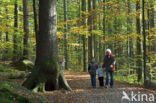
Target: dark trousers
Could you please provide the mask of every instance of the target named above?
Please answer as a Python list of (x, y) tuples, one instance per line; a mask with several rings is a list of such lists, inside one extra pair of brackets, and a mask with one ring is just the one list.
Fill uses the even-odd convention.
[(92, 75), (91, 76), (91, 83), (93, 88), (96, 87), (96, 74)]
[(114, 71), (107, 71), (106, 74), (106, 81), (105, 85), (108, 86), (109, 82), (109, 73), (111, 78), (110, 81), (110, 86), (113, 86), (114, 85), (113, 72)]
[(99, 81), (99, 86), (104, 86), (104, 77), (98, 77)]

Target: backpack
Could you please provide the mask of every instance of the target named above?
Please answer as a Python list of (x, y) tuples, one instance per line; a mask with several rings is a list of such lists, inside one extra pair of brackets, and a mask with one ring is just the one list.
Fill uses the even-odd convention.
[(96, 74), (97, 64), (95, 63), (91, 63), (89, 64), (90, 68), (89, 73), (92, 75)]

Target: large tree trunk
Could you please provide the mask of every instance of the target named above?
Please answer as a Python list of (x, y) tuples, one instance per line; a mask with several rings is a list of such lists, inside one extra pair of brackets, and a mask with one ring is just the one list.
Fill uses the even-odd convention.
[(17, 32), (18, 26), (18, 5), (17, 0), (15, 0), (15, 2), (14, 7), (15, 5), (14, 10), (14, 26), (15, 28), (13, 38), (13, 62), (14, 62), (18, 61), (18, 57), (17, 59), (18, 55), (18, 51), (17, 40), (17, 34), (18, 30)]
[(29, 18), (28, 20), (29, 15), (28, 8), (28, 0), (23, 0), (23, 17), (24, 23), (23, 21), (24, 25), (23, 23), (24, 27), (24, 41), (23, 39), (24, 43), (23, 45), (24, 45), (23, 51), (23, 55), (22, 59), (28, 59), (29, 53)]
[(47, 0), (46, 2), (43, 0), (39, 0), (39, 33), (37, 41), (37, 50), (36, 59), (35, 68), (29, 78), (25, 81), (23, 85), (29, 89), (32, 89), (36, 91), (40, 91), (44, 92), (46, 88), (46, 90), (56, 90), (62, 88), (66, 89), (67, 90), (71, 90), (66, 81), (63, 74), (60, 70), (60, 67), (58, 63), (58, 54), (57, 39), (56, 35), (57, 29), (57, 21), (56, 4), (56, 0)]
[(68, 33), (67, 35), (68, 31), (67, 18), (67, 0), (64, 0), (64, 23), (65, 21), (64, 28), (64, 38), (65, 42), (64, 40), (65, 51), (64, 49), (65, 57), (65, 68), (67, 71), (68, 67)]
[(137, 36), (137, 42), (136, 40), (137, 44), (137, 50), (136, 55), (137, 53), (137, 59), (136, 64), (137, 68), (136, 69), (138, 77), (138, 83), (142, 78), (142, 64), (141, 57), (142, 59), (141, 45), (141, 33), (140, 18), (140, 0), (137, 0), (136, 3), (136, 11), (138, 12), (136, 18), (136, 22)]

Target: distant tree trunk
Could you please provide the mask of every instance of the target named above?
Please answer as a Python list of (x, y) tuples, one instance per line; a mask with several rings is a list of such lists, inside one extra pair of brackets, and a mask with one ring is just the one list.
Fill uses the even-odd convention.
[[(105, 13), (106, 9), (106, 7), (107, 6), (103, 5), (103, 40), (107, 39), (106, 38), (106, 11)], [(103, 56), (102, 60), (104, 57), (104, 53), (106, 49), (106, 43), (103, 43), (103, 47), (102, 45), (103, 49), (103, 53), (102, 58)], [(104, 5), (106, 1), (107, 0), (103, 0)]]
[(145, 2), (146, 1), (142, 0), (142, 19), (143, 29), (142, 27), (143, 31), (142, 29), (143, 33), (143, 39), (144, 37), (143, 42), (143, 60), (144, 64), (143, 62), (144, 66), (144, 85), (145, 87), (149, 85), (147, 78), (147, 74), (146, 61), (147, 57), (146, 52), (146, 35), (145, 28), (146, 30), (145, 23), (145, 11), (144, 13), (145, 9)]
[[(93, 18), (93, 29), (94, 31), (97, 30), (97, 10), (96, 12), (97, 4), (97, 0), (93, 0), (92, 4), (93, 6), (93, 13), (94, 11)], [(98, 59), (96, 53), (97, 55), (97, 42), (96, 38), (97, 40), (97, 35), (94, 33), (92, 38), (94, 39), (92, 45), (93, 43), (94, 52), (94, 56), (96, 60)]]
[(36, 0), (33, 0), (33, 7), (34, 19), (34, 29), (36, 37), (36, 42), (37, 40), (38, 36), (37, 38), (38, 32), (38, 25), (37, 21), (38, 19), (36, 7)]
[(45, 0), (39, 0), (39, 33), (37, 41), (37, 52), (36, 57), (35, 68), (32, 72), (29, 78), (24, 82), (23, 86), (24, 86), (29, 89), (31, 89), (35, 91), (40, 91), (44, 92), (46, 88), (46, 90), (56, 90), (62, 88), (66, 89), (67, 90), (71, 90), (71, 89), (67, 83), (62, 72), (60, 71), (60, 67), (58, 63), (58, 54), (57, 39), (56, 35), (57, 29), (57, 19), (56, 4), (56, 0), (47, 0), (45, 3)]
[[(76, 47), (78, 48), (78, 56), (77, 54), (78, 60), (78, 65), (81, 65), (82, 61), (81, 63), (82, 59), (82, 57), (81, 53), (82, 55), (81, 50), (82, 52), (81, 46)], [(78, 18), (82, 17), (81, 16), (81, 0), (77, 0), (77, 2), (79, 6), (79, 7), (78, 10), (79, 8)], [(78, 38), (78, 43), (81, 44), (81, 41), (82, 37), (79, 33)], [(78, 27), (82, 26), (81, 25), (81, 23), (78, 23)]]
[[(83, 70), (84, 72), (88, 72), (87, 65), (87, 41), (86, 43), (87, 40), (86, 35), (84, 35), (82, 36), (83, 42)], [(82, 24), (84, 27), (85, 30), (86, 28), (86, 23), (87, 25), (86, 20), (85, 16), (87, 16), (83, 13), (86, 13), (86, 0), (82, 0), (82, 16), (83, 20), (82, 18)], [(84, 18), (83, 19), (83, 17), (84, 17)]]
[(137, 50), (136, 55), (137, 53), (137, 59), (136, 64), (137, 68), (136, 69), (138, 77), (138, 82), (140, 82), (142, 78), (142, 64), (141, 57), (142, 59), (141, 45), (141, 33), (140, 18), (140, 0), (137, 0), (136, 3), (136, 12), (137, 10), (136, 22), (137, 36)]
[(29, 53), (29, 21), (28, 16), (29, 18), (28, 5), (28, 0), (23, 0), (23, 17), (24, 23), (23, 21), (24, 25), (23, 23), (24, 27), (24, 40), (23, 40), (24, 42), (23, 47), (24, 45), (23, 51), (23, 55), (22, 59), (28, 59)]
[(18, 26), (18, 5), (17, 0), (15, 0), (14, 9), (14, 26), (15, 28), (13, 38), (13, 62), (14, 62), (18, 61), (18, 57), (17, 54), (18, 56), (18, 52), (17, 39), (17, 34), (18, 30), (17, 32)]
[[(156, 32), (151, 29), (155, 27), (155, 19), (154, 21), (155, 16), (154, 13), (155, 15), (154, 11), (155, 13), (154, 8), (154, 0), (150, 0), (149, 3), (149, 22), (150, 26), (149, 24), (150, 32), (152, 33), (156, 33)], [(151, 50), (156, 52), (156, 43), (154, 43), (152, 48), (154, 48)]]
[(92, 29), (92, 16), (91, 12), (92, 8), (92, 0), (88, 0), (88, 12), (90, 12), (89, 16), (88, 17), (88, 29), (90, 33), (89, 37), (88, 38), (88, 59), (90, 62), (91, 58), (95, 57), (94, 56), (94, 43), (93, 34), (91, 33)]
[[(9, 40), (8, 31), (6, 31), (6, 42), (10, 41)], [(6, 15), (7, 20), (10, 19), (8, 17), (8, 8), (6, 6), (6, 13), (7, 17)], [(6, 26), (7, 28), (8, 26), (8, 21), (7, 21)]]
[(64, 0), (64, 23), (65, 21), (64, 28), (64, 41), (65, 39), (64, 43), (65, 49), (64, 51), (65, 55), (64, 53), (65, 57), (65, 69), (68, 70), (68, 31), (67, 18), (67, 0)]
[[(132, 20), (131, 16), (128, 16), (127, 19), (127, 32), (128, 36), (127, 39), (128, 39), (127, 42), (127, 56), (131, 58), (134, 58), (132, 57), (133, 51), (133, 42), (132, 44), (133, 40), (132, 42), (132, 37), (129, 37), (129, 34), (133, 33), (132, 32), (132, 22), (131, 18)], [(127, 1), (128, 9), (127, 14), (130, 15), (131, 11), (131, 4), (130, 0)], [(128, 63), (128, 69), (131, 65), (132, 67), (132, 63)]]

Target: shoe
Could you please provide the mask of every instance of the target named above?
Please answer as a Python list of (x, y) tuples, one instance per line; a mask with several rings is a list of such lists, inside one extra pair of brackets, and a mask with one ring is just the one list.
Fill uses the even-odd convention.
[(105, 88), (108, 88), (108, 86), (105, 86)]

